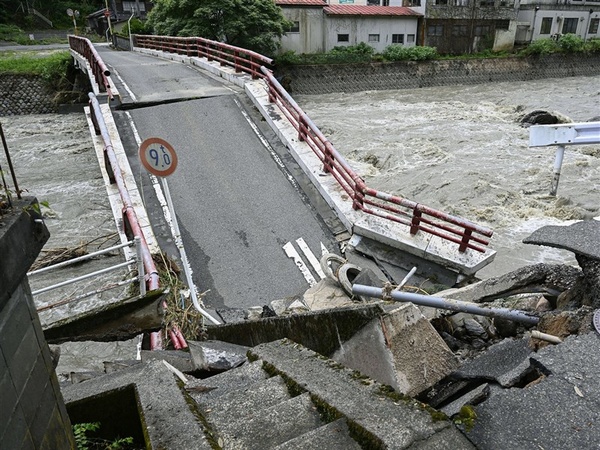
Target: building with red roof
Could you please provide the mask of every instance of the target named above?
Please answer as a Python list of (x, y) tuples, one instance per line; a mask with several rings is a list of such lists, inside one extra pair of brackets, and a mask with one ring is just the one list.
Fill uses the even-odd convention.
[(294, 51), (298, 53), (319, 53), (326, 52), (338, 46), (352, 46), (363, 42), (373, 47), (376, 52), (382, 52), (388, 45), (395, 44), (410, 46), (417, 45), (417, 33), (422, 13), (410, 7), (396, 6), (367, 5), (366, 0), (357, 0), (351, 4), (349, 0), (339, 0), (329, 3), (322, 0), (276, 0), (276, 4), (282, 8), (284, 16), (295, 24), (282, 39), (281, 51)]

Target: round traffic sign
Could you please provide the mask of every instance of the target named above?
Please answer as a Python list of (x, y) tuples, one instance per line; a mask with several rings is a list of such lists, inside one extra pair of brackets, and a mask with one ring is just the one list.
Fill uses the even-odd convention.
[(152, 137), (143, 141), (139, 149), (139, 157), (144, 167), (151, 173), (159, 177), (166, 177), (172, 174), (176, 169), (178, 162), (177, 156), (172, 146), (164, 140), (156, 137)]

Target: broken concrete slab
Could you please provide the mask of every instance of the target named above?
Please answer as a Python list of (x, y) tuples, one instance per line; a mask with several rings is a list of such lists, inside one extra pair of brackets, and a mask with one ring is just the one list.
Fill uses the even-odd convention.
[(323, 355), (330, 355), (339, 348), (340, 344), (348, 340), (360, 329), (369, 322), (383, 313), (383, 308), (379, 304), (358, 305), (354, 306), (307, 313), (299, 315), (290, 315), (265, 318), (255, 321), (248, 321), (216, 326), (208, 326), (206, 332), (209, 339), (222, 341), (252, 347), (259, 344), (273, 341), (287, 337)]
[(464, 380), (475, 379), (489, 380), (494, 381), (505, 387), (509, 387), (513, 386), (525, 376), (531, 369), (531, 364), (529, 360), (532, 350), (529, 343), (529, 339), (525, 338), (521, 339), (505, 339), (498, 343), (493, 345), (483, 354), (472, 360), (465, 363), (457, 370), (450, 375), (452, 378)]
[(460, 397), (442, 408), (440, 410), (449, 417), (459, 414), (462, 407), (467, 406), (475, 405), (486, 399), (488, 397), (490, 389), (488, 383), (484, 383), (470, 391)]
[(585, 256), (589, 258), (599, 260), (600, 258), (600, 241), (598, 237), (600, 234), (600, 221), (594, 220), (583, 220), (566, 226), (547, 225), (540, 228), (535, 231), (529, 236), (522, 241), (526, 244), (540, 245), (569, 250), (576, 254)]
[(289, 340), (283, 340), (257, 346), (250, 351), (251, 355), (267, 363), (273, 370), (298, 385), (308, 392), (330, 411), (335, 411), (340, 416), (347, 418), (354, 434), (361, 437), (373, 448), (434, 448), (459, 450), (474, 448), (470, 443), (444, 416), (432, 418), (438, 412), (428, 410), (419, 402), (406, 398), (399, 398), (398, 394), (389, 391), (386, 387), (305, 348)]
[(157, 360), (164, 360), (182, 372), (191, 372), (195, 369), (189, 352), (178, 350), (141, 350), (140, 353), (142, 362), (147, 362)]
[(533, 364), (550, 377), (559, 377), (564, 380), (570, 385), (579, 389), (585, 401), (591, 403), (596, 402), (596, 410), (600, 402), (600, 390), (598, 390), (598, 380), (600, 380), (600, 336), (594, 331), (587, 334), (569, 337), (559, 345), (546, 347), (531, 356)]
[(448, 289), (437, 293), (436, 296), (452, 299), (478, 303), (489, 302), (499, 298), (503, 298), (522, 293), (541, 293), (556, 297), (562, 292), (572, 287), (575, 281), (582, 273), (579, 269), (566, 265), (553, 265), (542, 263), (523, 267), (498, 277), (491, 278), (459, 288)]
[(194, 370), (211, 371), (225, 371), (239, 366), (247, 361), (246, 355), (248, 347), (220, 341), (188, 341), (188, 345), (191, 358), (191, 363)]
[[(580, 397), (574, 389), (573, 385), (560, 378), (550, 376), (535, 385), (521, 389), (513, 388), (495, 392), (489, 399), (473, 407), (477, 416), (473, 428), (465, 433), (477, 448), (483, 450), (506, 450), (540, 448), (547, 450), (580, 449), (593, 449), (598, 447), (598, 402)], [(599, 361), (596, 355), (591, 363), (598, 366)], [(581, 355), (589, 360), (589, 355)]]
[(303, 294), (303, 303), (312, 311), (317, 311), (341, 307), (350, 306), (354, 304), (354, 302), (339, 285), (336, 281), (335, 281), (327, 277), (310, 288)]
[(397, 391), (410, 396), (414, 396), (430, 387), (457, 368), (459, 363), (444, 341), (414, 304), (406, 303), (371, 321), (350, 339), (343, 342), (339, 349), (332, 355), (333, 359), (382, 383), (390, 385)]
[(162, 304), (164, 296), (168, 293), (161, 289), (148, 292), (145, 296), (136, 296), (96, 307), (78, 314), (73, 314), (68, 317), (54, 322), (49, 327), (44, 329), (44, 335), (48, 343), (58, 344), (69, 341), (83, 341), (90, 340), (103, 342), (129, 340), (145, 332), (161, 330), (163, 317)]

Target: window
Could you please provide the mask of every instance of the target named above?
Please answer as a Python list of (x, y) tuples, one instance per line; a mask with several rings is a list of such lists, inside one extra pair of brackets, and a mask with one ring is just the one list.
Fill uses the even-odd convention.
[(349, 42), (349, 34), (338, 34), (337, 37), (337, 42)]
[(479, 25), (481, 26), (476, 26), (474, 32), (475, 36), (485, 36), (489, 34), (490, 32), (490, 27), (486, 25)]
[(576, 34), (577, 30), (577, 25), (580, 19), (576, 18), (565, 18), (564, 21), (562, 30), (562, 34), (564, 34), (571, 33)]
[(480, 2), (480, 6), (486, 7), (493, 7), (494, 5), (494, 0), (481, 0)]
[(368, 37), (368, 42), (379, 42), (380, 40), (380, 35), (378, 34), (369, 34)]
[(404, 42), (404, 35), (402, 34), (392, 34), (392, 44), (403, 44)]
[(600, 23), (600, 19), (598, 18), (593, 18), (595, 19), (591, 19), (588, 32), (590, 34), (598, 34), (599, 27)]
[(495, 24), (495, 28), (498, 30), (508, 30), (510, 26), (510, 20), (496, 20)]
[(414, 43), (415, 41), (415, 34), (407, 34), (407, 43)]
[[(134, 1), (124, 1), (122, 2), (123, 8), (123, 12), (133, 12), (137, 11), (136, 2)], [(144, 12), (146, 11), (145, 7), (145, 3), (143, 1), (139, 1), (139, 8), (140, 12)]]
[(402, 6), (409, 7), (416, 7), (421, 6), (421, 0), (404, 0)]
[(437, 25), (429, 25), (428, 28), (428, 36), (443, 36), (443, 25), (439, 24)]
[(300, 25), (299, 21), (293, 21), (293, 23), (289, 30), (290, 33), (299, 33), (300, 31)]
[(540, 30), (540, 34), (550, 34), (551, 32), (552, 25), (553, 21), (553, 17), (544, 17), (542, 20)]
[(433, 0), (433, 4), (436, 5), (446, 5), (448, 4), (448, 0)]
[(453, 25), (452, 32), (452, 36), (467, 36), (467, 26), (465, 25)]
[(468, 6), (468, 0), (454, 0), (454, 5), (457, 6)]

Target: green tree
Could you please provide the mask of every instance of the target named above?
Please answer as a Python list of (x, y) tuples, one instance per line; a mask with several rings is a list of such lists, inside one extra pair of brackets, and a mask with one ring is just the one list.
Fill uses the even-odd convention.
[(279, 46), (279, 38), (293, 25), (283, 17), (281, 8), (277, 6), (273, 0), (155, 0), (154, 7), (148, 16), (148, 25), (157, 35), (186, 36), (196, 36), (223, 42), (269, 55), (273, 55)]

